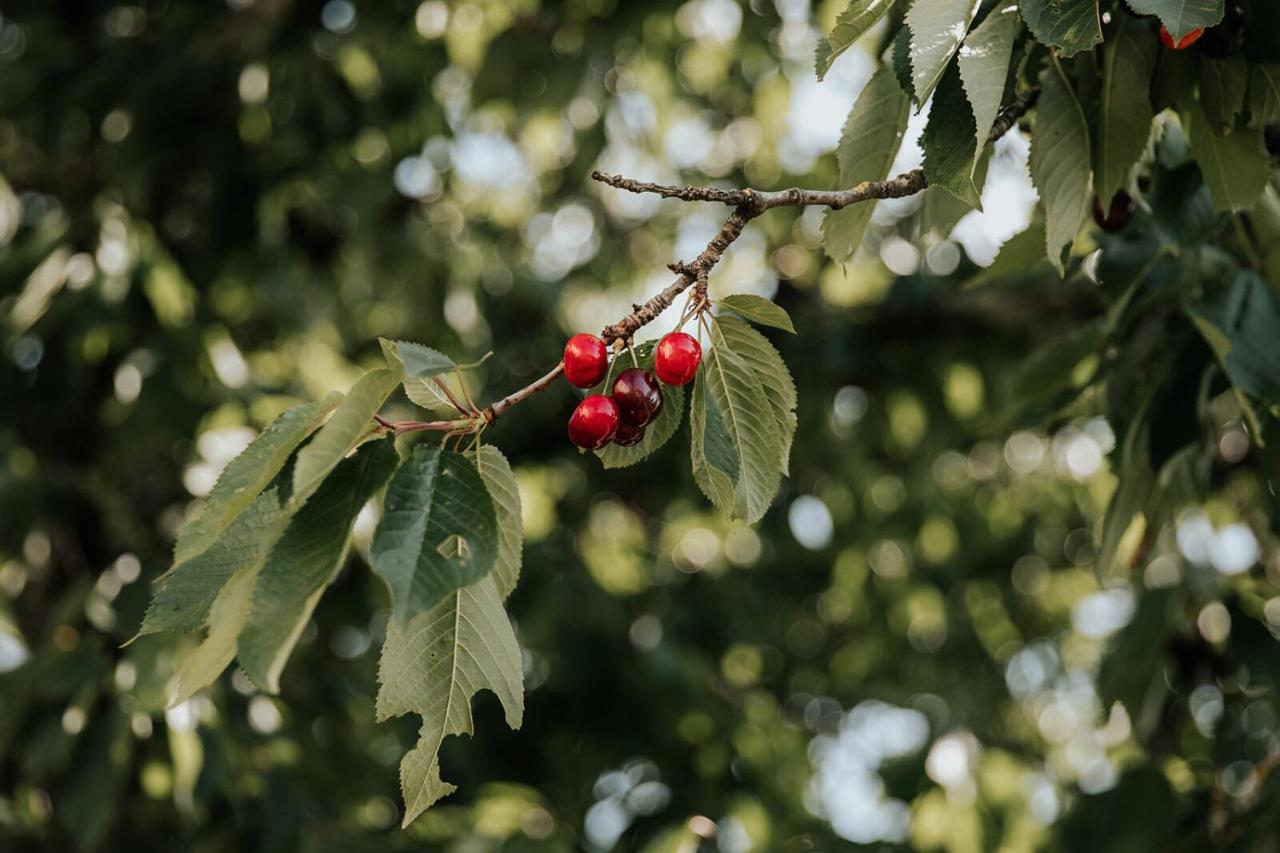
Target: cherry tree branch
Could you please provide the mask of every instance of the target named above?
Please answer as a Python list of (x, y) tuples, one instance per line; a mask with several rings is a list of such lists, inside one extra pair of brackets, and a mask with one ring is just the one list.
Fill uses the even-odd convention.
[[(761, 191), (749, 188), (727, 189), (705, 186), (683, 186), (665, 185), (594, 171), (591, 179), (622, 190), (684, 200), (718, 202), (734, 209), (703, 251), (690, 263), (677, 262), (670, 265), (677, 279), (642, 304), (633, 305), (632, 312), (602, 330), (601, 335), (606, 344), (629, 341), (637, 330), (656, 319), (679, 295), (697, 283), (697, 295), (705, 301), (705, 284), (709, 273), (731, 244), (741, 235), (748, 222), (768, 210), (786, 206), (822, 206), (836, 210), (863, 201), (911, 196), (925, 189), (929, 183), (922, 169), (915, 169), (881, 181), (866, 181), (845, 190), (815, 190), (796, 187), (773, 191)], [(378, 417), (379, 428), (398, 434), (415, 431), (459, 433), (478, 432), (513, 407), (552, 385), (563, 371), (563, 361), (540, 378), (485, 407), (464, 412), (464, 417), (455, 420), (388, 422)], [(986, 139), (990, 144), (1006, 134), (1039, 98), (1039, 88), (1021, 92), (998, 116)]]

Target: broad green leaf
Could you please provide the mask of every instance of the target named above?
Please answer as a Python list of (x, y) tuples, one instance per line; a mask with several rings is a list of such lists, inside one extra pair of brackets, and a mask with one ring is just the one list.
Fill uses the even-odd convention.
[(1244, 109), (1249, 77), (1248, 64), (1242, 55), (1238, 54), (1224, 58), (1202, 57), (1199, 66), (1200, 105), (1213, 128), (1219, 133), (1229, 132), (1237, 117)]
[(183, 527), (175, 546), (174, 563), (180, 563), (204, 551), (253, 500), (281, 470), (292, 453), (338, 404), (343, 395), (335, 393), (318, 402), (299, 404), (285, 411), (265, 429), (236, 457), (227, 465), (209, 494), (200, 515)]
[[(889, 68), (881, 67), (868, 82), (847, 117), (837, 151), (841, 186), (848, 188), (865, 181), (882, 180), (888, 176), (905, 131), (909, 114), (910, 100)], [(874, 209), (874, 202), (868, 201), (850, 205), (839, 210), (828, 210), (824, 217), (822, 230), (824, 251), (834, 260), (842, 262), (850, 257), (860, 244)]]
[(292, 468), (287, 464), (266, 489), (200, 554), (175, 566), (159, 579), (138, 636), (162, 631), (193, 632), (204, 626), (212, 605), (230, 579), (246, 567), (259, 567), (288, 523), (289, 485), (292, 481)]
[(1280, 345), (1280, 301), (1266, 280), (1253, 271), (1245, 270), (1238, 273), (1230, 285), (1212, 302), (1198, 306), (1191, 311), (1191, 318), (1222, 365), (1233, 385), (1273, 406), (1280, 405)]
[(1255, 63), (1250, 66), (1248, 94), (1249, 128), (1261, 130), (1270, 122), (1280, 119), (1280, 64), (1266, 63)]
[(906, 20), (912, 35), (910, 57), (914, 95), (918, 104), (923, 105), (940, 83), (952, 57), (964, 39), (975, 10), (975, 0), (915, 0), (908, 10)]
[(815, 55), (815, 68), (818, 79), (822, 80), (834, 61), (882, 18), (893, 5), (894, 0), (850, 0), (846, 8), (839, 16), (830, 34), (825, 38), (818, 39)]
[(1023, 17), (1032, 33), (1038, 41), (1058, 49), (1059, 55), (1064, 58), (1068, 58), (1080, 52), (1091, 48), (1103, 40), (1098, 0), (1020, 0), (1019, 6)]
[(1096, 170), (1096, 191), (1105, 209), (1117, 191), (1124, 187), (1130, 170), (1140, 159), (1149, 139), (1154, 116), (1149, 97), (1149, 89), (1156, 59), (1156, 43), (1145, 28), (1140, 27), (1125, 15), (1120, 15), (1116, 31), (1106, 45), (1103, 68)]
[(458, 367), (449, 357), (432, 348), (418, 343), (380, 339), (380, 344), (390, 366), (397, 362), (402, 366), (405, 378), (414, 379), (423, 379), (454, 371)]
[(418, 743), (402, 760), (400, 776), (405, 805), (404, 827), (409, 825), (426, 809), (456, 788), (440, 778), (439, 752), (445, 736), (474, 733), (471, 700), (481, 690), (490, 689), (502, 703), (508, 725), (514, 729), (521, 725), (524, 705), (521, 653), (492, 576), (452, 593), (430, 610), (416, 615), (403, 629), (390, 619), (379, 665), (378, 721), (414, 712), (422, 718)]
[(1030, 169), (1033, 182), (1040, 195), (1046, 219), (1046, 250), (1050, 261), (1061, 276), (1065, 271), (1064, 260), (1085, 218), (1090, 196), (1090, 150), (1089, 133), (1083, 112), (1057, 59), (1052, 57), (1041, 77), (1042, 89), (1031, 145)]
[(168, 705), (172, 707), (182, 703), (215, 680), (233, 660), (236, 650), (236, 639), (249, 610), (252, 592), (261, 563), (254, 563), (240, 568), (220, 590), (209, 612), (209, 632), (202, 642), (180, 654)]
[(795, 328), (787, 312), (773, 301), (751, 294), (734, 294), (718, 300), (717, 304), (732, 311), (747, 320), (755, 324), (779, 329), (795, 334)]
[[(922, 196), (920, 211), (920, 228), (922, 233), (932, 233), (943, 239), (947, 239), (958, 222), (974, 208), (971, 204), (958, 198), (950, 191), (941, 186), (927, 187)], [(973, 177), (974, 185), (980, 195), (985, 185), (993, 149), (988, 145), (978, 156)], [(1043, 243), (1039, 248), (1043, 256)]]
[[(746, 361), (729, 347), (712, 345), (706, 353), (695, 385), (695, 397), (700, 400), (702, 410), (692, 445), (694, 477), (711, 500), (724, 510), (751, 523), (759, 520), (771, 504), (781, 482), (783, 442), (774, 419), (760, 416), (773, 408), (756, 373)], [(725, 501), (725, 480), (732, 485), (732, 502)]]
[[(683, 387), (663, 385), (663, 406), (657, 417), (646, 427), (644, 436), (636, 445), (625, 447), (611, 444), (595, 452), (605, 469), (617, 469), (638, 463), (666, 444), (677, 430), (683, 417), (685, 392)], [(626, 369), (636, 366), (649, 371), (653, 371), (656, 342), (646, 342), (634, 347), (635, 361), (625, 352), (614, 358), (604, 380), (590, 393), (608, 395), (617, 376)]]
[(1245, 128), (1238, 129), (1224, 137), (1217, 134), (1196, 102), (1189, 107), (1188, 122), (1190, 126), (1188, 132), (1192, 153), (1198, 163), (1216, 211), (1237, 211), (1247, 209), (1259, 199), (1271, 174), (1270, 158), (1264, 146), (1262, 132)]
[(1110, 501), (1104, 520), (1096, 564), (1099, 573), (1104, 575), (1112, 570), (1124, 535), (1135, 517), (1142, 509), (1154, 484), (1155, 473), (1152, 469), (1149, 448), (1151, 424), (1145, 406), (1142, 413), (1131, 423), (1119, 452), (1116, 470), (1118, 485)]
[(517, 482), (506, 458), (495, 446), (483, 445), (476, 454), (476, 467), (493, 501), (497, 527), (497, 553), (494, 566), (491, 573), (501, 598), (505, 600), (516, 586), (522, 565), (523, 535), (521, 500)]
[(277, 693), (280, 674), (322, 594), (339, 572), (345, 560), (350, 531), (358, 513), (391, 475), (399, 460), (392, 437), (364, 445), (355, 455), (343, 460), (324, 481), (313, 498), (296, 513), (257, 574), (250, 611), (237, 639), (237, 656), (246, 673), (265, 691)]
[(911, 34), (909, 26), (904, 23), (897, 32), (889, 49), (889, 64), (900, 87), (913, 101), (915, 98), (910, 57), (911, 43)]
[(366, 372), (352, 387), (330, 419), (298, 454), (293, 471), (293, 489), (290, 501), (294, 510), (307, 501), (338, 463), (365, 439), (373, 435), (372, 425), (374, 416), (402, 379), (399, 369), (380, 368)]
[(384, 514), (372, 541), (372, 568), (386, 581), (392, 593), (394, 622), (404, 625), (417, 614), (435, 606), (452, 591), (468, 585), (487, 575), (495, 565), (498, 548), (497, 524), (494, 503), (478, 471), (464, 455), (421, 444), (390, 480), (384, 501)]
[(980, 151), (987, 145), (987, 138), (998, 114), (1004, 91), (1015, 42), (1021, 29), (1021, 21), (1015, 3), (1001, 3), (994, 7), (981, 24), (968, 34), (957, 55), (957, 62), (967, 98), (974, 114), (976, 151)]
[(781, 442), (780, 458), (783, 474), (789, 474), (789, 458), (797, 423), (797, 392), (790, 373), (778, 352), (762, 334), (745, 323), (730, 317), (720, 317), (713, 326), (714, 346), (726, 346), (739, 357), (753, 370), (770, 405)]
[(1224, 0), (1127, 0), (1129, 7), (1138, 15), (1155, 15), (1165, 27), (1176, 42), (1195, 29), (1213, 27), (1222, 21), (1225, 11)]
[(1003, 244), (995, 258), (989, 266), (977, 272), (965, 282), (964, 288), (972, 288), (1001, 282), (1023, 276), (1044, 274), (1045, 240), (1043, 224), (1034, 219), (1027, 229), (1015, 235)]
[(928, 121), (921, 140), (924, 153), (923, 169), (930, 186), (945, 189), (970, 208), (981, 208), (981, 199), (973, 178), (978, 150), (974, 137), (974, 116), (964, 93), (962, 80), (957, 66), (952, 66), (945, 73), (930, 106)]
[[(1139, 583), (1134, 592), (1139, 596), (1133, 616), (1129, 623), (1110, 640), (1098, 674), (1098, 693), (1106, 708), (1119, 701), (1126, 709), (1140, 738), (1144, 738), (1154, 725), (1150, 711), (1158, 712), (1161, 699), (1165, 691), (1163, 659), (1169, 634), (1175, 623), (1175, 608), (1171, 608), (1173, 591), (1165, 588), (1146, 589)], [(1130, 836), (1137, 844), (1137, 848), (1113, 847), (1116, 851), (1142, 848), (1150, 842), (1150, 837)], [(1148, 708), (1154, 689), (1155, 707)], [(1118, 825), (1128, 825), (1129, 820), (1122, 820)], [(1093, 846), (1075, 849), (1098, 849)]]

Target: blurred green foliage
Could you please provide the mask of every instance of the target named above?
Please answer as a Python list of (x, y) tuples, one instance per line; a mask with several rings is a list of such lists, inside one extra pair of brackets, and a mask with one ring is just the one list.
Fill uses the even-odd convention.
[[(812, 72), (813, 35), (833, 24), (836, 5), (691, 0), (683, 4), (233, 0), (226, 3), (7, 3), (0, 21), (0, 298), (0, 669), (0, 839), (6, 849), (259, 850), (688, 850), (714, 826), (720, 851), (834, 849), (854, 840), (941, 850), (1261, 848), (1276, 837), (1278, 563), (1274, 541), (1278, 430), (1260, 405), (1266, 448), (1179, 301), (1182, 278), (1199, 288), (1238, 238), (1215, 219), (1193, 167), (1169, 154), (1137, 230), (1099, 241), (1104, 287), (1005, 255), (987, 272), (920, 223), (919, 201), (881, 205), (866, 249), (847, 267), (823, 263), (817, 216), (783, 209), (755, 221), (712, 278), (712, 293), (775, 292), (802, 334), (770, 334), (798, 380), (800, 426), (784, 494), (757, 528), (728, 523), (708, 508), (690, 477), (684, 433), (644, 464), (611, 472), (571, 451), (562, 431), (573, 394), (558, 384), (486, 433), (511, 458), (522, 488), (527, 541), (522, 582), (508, 603), (525, 656), (525, 728), (509, 733), (492, 695), (477, 702), (479, 738), (447, 741), (443, 766), (460, 791), (402, 833), (396, 764), (417, 736), (412, 718), (374, 724), (375, 667), (390, 601), (367, 567), (368, 526), (270, 698), (234, 672), (188, 703), (163, 711), (174, 641), (153, 635), (128, 646), (181, 521), (227, 459), (285, 406), (344, 388), (379, 358), (378, 336), (424, 341), (463, 361), (495, 353), (476, 373), (488, 399), (528, 382), (556, 361), (565, 335), (616, 319), (714, 231), (719, 211), (624, 196), (589, 184), (591, 168), (766, 187), (835, 184), (832, 134), (871, 67), (865, 51), (849, 50), (819, 89)], [(1103, 457), (1157, 491), (1168, 523), (1104, 529), (1117, 481)], [(1156, 256), (1160, 239), (1189, 242), (1222, 244), (1181, 264)], [(1127, 419), (1102, 418), (1107, 393)], [(996, 158), (1026, 160), (1015, 139)]]

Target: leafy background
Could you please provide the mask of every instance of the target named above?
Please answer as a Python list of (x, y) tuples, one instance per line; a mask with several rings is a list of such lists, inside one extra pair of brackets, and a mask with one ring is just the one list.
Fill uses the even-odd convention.
[[(798, 436), (778, 503), (755, 528), (728, 522), (707, 505), (689, 469), (686, 431), (641, 464), (608, 471), (568, 447), (562, 427), (575, 397), (560, 383), (485, 433), (512, 460), (522, 492), (526, 544), (521, 583), (510, 599), (527, 690), (522, 731), (509, 732), (494, 696), (479, 694), (475, 738), (446, 740), (442, 774), (460, 790), (401, 833), (397, 764), (419, 734), (414, 716), (376, 723), (376, 664), (392, 601), (367, 566), (372, 518), (358, 518), (355, 551), (305, 630), (272, 698), (237, 671), (167, 713), (162, 689), (175, 660), (171, 639), (133, 636), (188, 508), (248, 439), (288, 405), (348, 388), (363, 368), (381, 365), (378, 337), (426, 341), (464, 362), (494, 350), (476, 376), (488, 399), (535, 378), (556, 361), (566, 333), (601, 327), (670, 279), (663, 265), (705, 245), (722, 211), (603, 191), (586, 180), (592, 167), (659, 179), (827, 187), (919, 163), (925, 118), (911, 109), (898, 164), (833, 157), (844, 119), (874, 68), (877, 44), (836, 45), (838, 4), (421, 3), (176, 2), (133, 5), (59, 2), (8, 5), (0, 22), (0, 224), (4, 358), (0, 366), (0, 838), (15, 849), (687, 849), (712, 820), (719, 850), (832, 848), (852, 841), (952, 849), (1137, 849), (1265, 844), (1275, 830), (1277, 560), (1273, 540), (1277, 435), (1262, 448), (1251, 418), (1274, 433), (1274, 251), (1238, 273), (1247, 242), (1215, 208), (1189, 151), (1218, 150), (1196, 123), (1148, 162), (1149, 200), (1124, 235), (1083, 237), (1100, 273), (1072, 258), (1065, 280), (1050, 270), (1027, 176), (1028, 136), (1015, 132), (994, 147), (984, 186), (1004, 203), (961, 219), (944, 188), (878, 206), (840, 265), (824, 259), (822, 211), (777, 210), (753, 222), (712, 278), (712, 292), (772, 295), (792, 314), (799, 336), (766, 331), (798, 381)], [(1147, 534), (1122, 522), (1140, 506), (1167, 522)], [(821, 85), (812, 60), (819, 33), (833, 35)], [(1274, 186), (1250, 210), (1259, 229), (1276, 208)], [(1023, 2), (1031, 28), (1055, 4)], [(912, 85), (956, 87), (941, 68)], [(1135, 18), (1133, 57), (1155, 27)], [(1087, 28), (1063, 32), (1088, 48)]]

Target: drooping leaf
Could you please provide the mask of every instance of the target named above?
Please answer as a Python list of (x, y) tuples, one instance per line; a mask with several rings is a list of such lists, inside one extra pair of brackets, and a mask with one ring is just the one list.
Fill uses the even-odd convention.
[(923, 105), (939, 84), (952, 58), (965, 36), (973, 16), (976, 4), (973, 0), (915, 0), (908, 10), (906, 20), (912, 35), (910, 57), (914, 95), (918, 104)]
[(1127, 0), (1129, 7), (1138, 15), (1155, 15), (1169, 32), (1174, 41), (1179, 41), (1193, 29), (1213, 27), (1222, 21), (1225, 13), (1224, 0)]
[(1027, 229), (1015, 235), (1002, 245), (997, 255), (990, 265), (976, 273), (965, 282), (966, 289), (1004, 281), (1020, 276), (1044, 274), (1045, 240), (1043, 223), (1034, 220)]
[(434, 446), (418, 445), (389, 482), (384, 502), (384, 514), (372, 541), (372, 568), (392, 589), (394, 621), (401, 626), (423, 611), (434, 607), (452, 591), (475, 582), (492, 571), (499, 551), (495, 505), (478, 471), (464, 455)]
[[(378, 339), (388, 366), (404, 370), (403, 386), (406, 395), (413, 403), (442, 417), (457, 417), (458, 411), (454, 404), (455, 400), (465, 405), (466, 395), (463, 389), (462, 367), (456, 365), (445, 355), (435, 350), (416, 343)], [(410, 375), (410, 365), (415, 373)]]
[(292, 478), (292, 466), (288, 464), (253, 501), (203, 552), (175, 566), (159, 579), (138, 636), (162, 631), (193, 632), (203, 627), (215, 600), (231, 578), (248, 567), (259, 567), (288, 523), (287, 506)]
[[(948, 238), (959, 221), (975, 207), (959, 199), (950, 191), (940, 186), (925, 187), (920, 208), (920, 229), (922, 233), (931, 233), (943, 239)], [(978, 155), (973, 176), (973, 183), (980, 195), (985, 185), (993, 150), (992, 146), (988, 146)], [(1043, 256), (1043, 240), (1038, 249)]]
[(1132, 620), (1111, 639), (1101, 664), (1098, 679), (1099, 697), (1106, 707), (1120, 701), (1128, 713), (1141, 740), (1150, 729), (1152, 721), (1147, 707), (1149, 696), (1159, 700), (1165, 691), (1161, 661), (1172, 625), (1171, 603), (1172, 593), (1168, 588), (1144, 589), (1139, 585), (1139, 597)]
[(521, 725), (524, 701), (520, 650), (493, 578), (487, 577), (474, 584), (450, 593), (432, 609), (418, 614), (403, 628), (390, 619), (380, 662), (377, 716), (380, 721), (414, 712), (423, 718), (417, 745), (402, 759), (400, 776), (405, 803), (403, 826), (407, 826), (431, 805), (456, 788), (440, 778), (439, 751), (445, 736), (474, 733), (471, 700), (478, 691), (488, 688), (501, 700), (508, 725), (514, 729)]
[(1046, 219), (1046, 250), (1050, 261), (1061, 275), (1065, 269), (1064, 260), (1085, 218), (1090, 196), (1090, 146), (1088, 129), (1082, 109), (1056, 58), (1051, 58), (1041, 77), (1042, 89), (1031, 146), (1030, 159), (1031, 176), (1040, 196)]
[(1237, 211), (1246, 209), (1253, 205), (1261, 195), (1271, 174), (1270, 158), (1265, 149), (1262, 131), (1245, 128), (1238, 129), (1225, 136), (1218, 135), (1196, 102), (1190, 105), (1187, 118), (1189, 125), (1188, 134), (1192, 151), (1211, 196), (1214, 208), (1219, 211)]
[(890, 65), (901, 89), (913, 100), (915, 99), (910, 58), (911, 42), (911, 34), (909, 26), (904, 22), (896, 34), (890, 47), (888, 60), (886, 64)]
[[(910, 100), (889, 68), (883, 67), (872, 76), (848, 115), (837, 151), (841, 185), (848, 188), (864, 181), (884, 180), (888, 175), (905, 131), (909, 114)], [(839, 210), (829, 210), (824, 217), (822, 230), (824, 251), (834, 260), (843, 261), (849, 258), (861, 243), (874, 208), (874, 202), (868, 201), (850, 205)]]
[(257, 562), (240, 568), (220, 590), (209, 612), (209, 628), (207, 636), (196, 646), (186, 650), (179, 656), (178, 665), (168, 703), (169, 707), (180, 704), (211, 683), (225, 670), (235, 656), (237, 635), (243, 625), (250, 606), (252, 592), (261, 564)]
[(174, 559), (177, 564), (204, 551), (253, 500), (280, 471), (292, 453), (339, 404), (342, 394), (334, 393), (320, 401), (296, 405), (283, 413), (265, 429), (237, 456), (225, 468), (207, 498), (202, 512), (182, 529), (176, 541)]
[(714, 346), (726, 346), (754, 371), (772, 411), (781, 445), (780, 459), (783, 473), (789, 475), (789, 458), (797, 423), (797, 392), (790, 373), (778, 352), (762, 334), (745, 323), (730, 317), (720, 317), (713, 327)]
[(815, 55), (815, 68), (818, 79), (822, 80), (834, 61), (838, 57), (881, 19), (893, 5), (894, 0), (850, 0), (846, 8), (839, 16), (830, 34), (825, 38), (818, 39)]
[(391, 475), (399, 461), (392, 437), (364, 445), (355, 455), (343, 460), (324, 481), (311, 501), (300, 508), (272, 549), (257, 575), (250, 610), (236, 641), (237, 656), (243, 669), (264, 691), (277, 693), (280, 673), (327, 586), (332, 582), (344, 563), (350, 531), (358, 513)]
[(497, 528), (497, 553), (491, 574), (501, 598), (505, 600), (516, 586), (521, 569), (523, 552), (523, 533), (521, 503), (518, 485), (507, 459), (495, 446), (485, 445), (478, 450), (476, 457), (476, 467), (493, 501)]
[(751, 294), (733, 294), (717, 301), (717, 305), (723, 308), (727, 308), (745, 319), (755, 324), (779, 329), (795, 334), (795, 328), (787, 312), (773, 301)]
[(1280, 119), (1280, 64), (1268, 63), (1255, 63), (1250, 66), (1247, 103), (1249, 114), (1249, 128), (1261, 131), (1270, 122)]
[(924, 151), (924, 172), (931, 188), (939, 187), (946, 190), (970, 208), (980, 208), (981, 200), (974, 179), (977, 151), (975, 139), (973, 113), (965, 95), (958, 66), (951, 66), (943, 76), (931, 104), (928, 121), (921, 140)]
[(1199, 66), (1200, 105), (1213, 128), (1219, 133), (1229, 132), (1237, 117), (1244, 109), (1249, 77), (1248, 64), (1242, 55), (1237, 54), (1223, 58), (1202, 57)]
[(691, 446), (692, 465), (695, 479), (709, 499), (724, 511), (753, 523), (762, 517), (776, 494), (782, 475), (781, 452), (783, 443), (774, 418), (761, 417), (762, 412), (771, 411), (771, 404), (753, 368), (728, 346), (711, 346), (706, 352), (695, 383)]
[(1280, 303), (1274, 291), (1262, 277), (1250, 270), (1242, 270), (1217, 298), (1192, 310), (1190, 316), (1215, 354), (1233, 385), (1273, 406), (1280, 405), (1280, 338)]
[(1149, 88), (1155, 65), (1156, 45), (1149, 33), (1125, 16), (1121, 14), (1116, 31), (1106, 45), (1102, 78), (1096, 171), (1096, 190), (1102, 206), (1106, 209), (1115, 193), (1124, 187), (1130, 169), (1138, 162), (1148, 142), (1154, 116), (1149, 97)]
[(1115, 469), (1119, 481), (1105, 515), (1096, 564), (1098, 572), (1104, 575), (1111, 571), (1120, 549), (1121, 541), (1133, 520), (1142, 509), (1154, 483), (1155, 473), (1152, 469), (1149, 449), (1151, 423), (1145, 409), (1130, 424), (1118, 453)]
[(1068, 58), (1084, 50), (1088, 50), (1103, 40), (1098, 0), (1020, 0), (1019, 6), (1022, 15), (1033, 35), (1042, 43), (1057, 48), (1060, 56)]
[(987, 138), (998, 114), (1013, 53), (1014, 45), (1022, 26), (1015, 3), (996, 5), (979, 26), (969, 33), (957, 54), (957, 62), (967, 98), (974, 114), (976, 150), (980, 152), (987, 144)]
[[(667, 443), (677, 430), (683, 418), (685, 392), (683, 387), (663, 385), (663, 406), (657, 417), (646, 427), (644, 436), (637, 444), (627, 447), (611, 444), (595, 452), (605, 469), (623, 468), (644, 460)], [(604, 380), (590, 393), (609, 395), (616, 377), (623, 371), (634, 366), (653, 372), (655, 356), (655, 342), (646, 342), (634, 347), (635, 361), (625, 352), (614, 358)]]
[(372, 428), (374, 416), (402, 379), (399, 369), (380, 368), (366, 372), (352, 387), (329, 420), (299, 453), (293, 471), (293, 486), (290, 502), (294, 510), (307, 501), (338, 463), (363, 440), (375, 434)]

